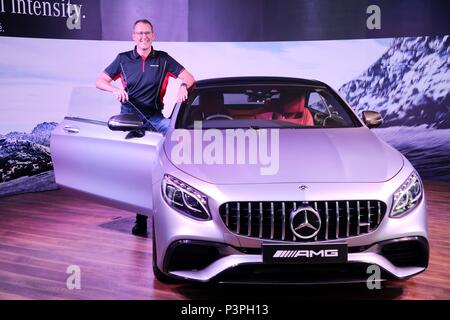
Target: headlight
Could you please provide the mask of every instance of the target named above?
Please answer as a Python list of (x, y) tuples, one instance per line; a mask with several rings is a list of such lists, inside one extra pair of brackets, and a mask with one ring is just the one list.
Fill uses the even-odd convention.
[(422, 196), (423, 192), (421, 182), (417, 173), (412, 173), (399, 189), (394, 193), (394, 197), (393, 202), (394, 203), (392, 212), (390, 217), (400, 217), (408, 213), (408, 211), (416, 206), (419, 202)]
[(165, 174), (162, 183), (162, 193), (164, 198), (169, 205), (181, 212), (196, 219), (205, 220), (211, 219), (208, 207), (207, 197), (199, 191), (171, 175)]

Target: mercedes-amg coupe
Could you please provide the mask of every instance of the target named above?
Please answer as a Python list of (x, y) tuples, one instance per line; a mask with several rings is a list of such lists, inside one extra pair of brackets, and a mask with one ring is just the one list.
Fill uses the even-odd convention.
[[(428, 264), (427, 216), (423, 185), (417, 172), (402, 154), (379, 139), (371, 129), (382, 124), (381, 114), (365, 110), (360, 116), (329, 86), (319, 81), (276, 77), (233, 77), (198, 81), (186, 101), (175, 105), (171, 116), (170, 128), (165, 135), (149, 130), (140, 112), (114, 115), (118, 106), (110, 105), (111, 113), (105, 121), (74, 113), (66, 117), (52, 133), (51, 150), (57, 183), (61, 186), (83, 192), (109, 205), (152, 217), (153, 267), (155, 277), (162, 281), (177, 280), (238, 283), (264, 282), (295, 283), (321, 283), (366, 281), (374, 267), (380, 269), (380, 279), (404, 279), (424, 271)], [(91, 101), (88, 110), (95, 110), (95, 101)]]

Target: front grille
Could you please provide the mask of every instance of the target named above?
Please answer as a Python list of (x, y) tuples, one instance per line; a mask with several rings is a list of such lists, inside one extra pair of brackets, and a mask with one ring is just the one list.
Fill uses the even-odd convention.
[[(230, 202), (222, 204), (219, 209), (220, 215), (227, 228), (235, 234), (261, 239), (284, 241), (305, 242), (343, 239), (371, 232), (378, 227), (386, 211), (386, 203), (375, 200), (344, 201), (314, 201), (292, 202)], [(290, 215), (293, 210), (309, 206), (319, 213), (321, 220), (321, 226), (317, 235), (313, 238), (304, 240), (295, 236), (291, 229)]]

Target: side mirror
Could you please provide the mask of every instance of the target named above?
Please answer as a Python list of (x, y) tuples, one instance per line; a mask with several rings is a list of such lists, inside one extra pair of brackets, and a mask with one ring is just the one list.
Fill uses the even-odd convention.
[(131, 131), (135, 130), (142, 129), (144, 125), (144, 122), (140, 119), (138, 115), (132, 113), (128, 113), (126, 114), (121, 114), (113, 116), (108, 120), (108, 126), (110, 130), (117, 131)]
[(371, 111), (363, 111), (362, 114), (362, 119), (368, 128), (376, 128), (380, 126), (383, 122), (383, 119), (380, 113), (379, 112)]

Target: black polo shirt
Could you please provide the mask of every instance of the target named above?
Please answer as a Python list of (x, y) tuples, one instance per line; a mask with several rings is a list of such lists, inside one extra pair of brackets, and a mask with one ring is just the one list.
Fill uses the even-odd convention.
[(104, 70), (114, 81), (120, 77), (125, 90), (127, 91), (130, 101), (143, 112), (146, 116), (161, 112), (163, 105), (163, 98), (165, 94), (169, 77), (177, 78), (180, 73), (184, 70), (184, 67), (164, 51), (158, 51), (153, 49), (147, 58), (145, 59), (138, 54), (135, 46), (134, 50), (120, 53), (112, 63)]

